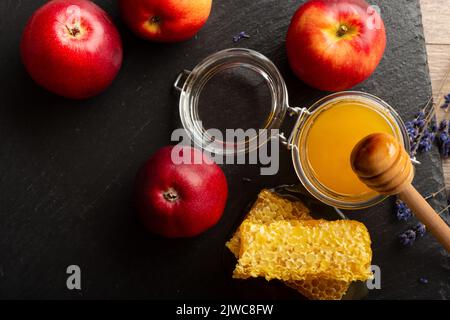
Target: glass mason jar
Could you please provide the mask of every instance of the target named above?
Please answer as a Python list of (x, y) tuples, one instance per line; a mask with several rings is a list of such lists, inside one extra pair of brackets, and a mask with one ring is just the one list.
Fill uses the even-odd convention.
[[(376, 204), (385, 199), (385, 196), (375, 193), (360, 195), (339, 194), (328, 188), (318, 179), (309, 161), (306, 147), (311, 127), (321, 114), (337, 103), (345, 101), (357, 102), (379, 114), (386, 122), (392, 130), (393, 134), (409, 153), (410, 149), (409, 140), (403, 121), (394, 109), (381, 99), (366, 93), (354, 91), (341, 92), (332, 94), (321, 99), (310, 106), (301, 108), (289, 106), (287, 87), (284, 80), (276, 66), (265, 56), (253, 50), (240, 48), (222, 50), (213, 54), (202, 61), (191, 71), (185, 70), (178, 75), (173, 87), (180, 92), (179, 111), (182, 125), (196, 145), (211, 153), (227, 156), (250, 152), (261, 147), (273, 138), (279, 139), (291, 151), (293, 165), (300, 181), (309, 193), (322, 202), (340, 209), (362, 209)], [(223, 74), (231, 71), (240, 70), (239, 77), (253, 76), (257, 75), (261, 79), (256, 82), (259, 87), (263, 81), (267, 92), (268, 105), (263, 119), (256, 126), (254, 135), (241, 140), (235, 140), (219, 139), (209, 134), (202, 121), (205, 114), (199, 107), (201, 98), (209, 82)], [(297, 118), (293, 129), (288, 137), (278, 131), (283, 123), (286, 113)], [(246, 114), (252, 115), (255, 111), (250, 108), (249, 110), (236, 110), (237, 117), (244, 119)], [(221, 85), (226, 90), (233, 78), (227, 76)], [(207, 113), (214, 113), (220, 119), (223, 110), (211, 110)], [(243, 95), (248, 95), (249, 88), (243, 86)]]

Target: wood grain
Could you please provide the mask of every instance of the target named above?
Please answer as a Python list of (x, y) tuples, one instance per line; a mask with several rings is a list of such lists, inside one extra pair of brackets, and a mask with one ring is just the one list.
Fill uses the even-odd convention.
[[(427, 46), (428, 60), (433, 89), (434, 98), (436, 102), (443, 97), (438, 97), (438, 92), (446, 72), (450, 69), (450, 15), (450, 0), (421, 0), (421, 5), (425, 37)], [(450, 190), (450, 158), (443, 161), (443, 168), (447, 190)], [(436, 105), (438, 121), (450, 118), (450, 114), (443, 111)], [(444, 84), (444, 92), (450, 92), (450, 81)]]
[(448, 27), (449, 26), (450, 12), (449, 10), (450, 2), (449, 0), (420, 0), (422, 10), (423, 20), (425, 35), (427, 43), (432, 44), (445, 44), (450, 45), (450, 31)]

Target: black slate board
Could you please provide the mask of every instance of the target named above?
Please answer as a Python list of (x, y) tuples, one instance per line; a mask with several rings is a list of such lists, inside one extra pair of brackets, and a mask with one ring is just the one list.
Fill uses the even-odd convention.
[[(98, 97), (83, 102), (71, 101), (48, 94), (33, 83), (21, 65), (18, 46), (22, 27), (32, 12), (46, 1), (1, 1), (0, 6), (0, 62), (1, 78), (0, 102), (0, 298), (226, 298), (236, 296), (231, 275), (224, 270), (222, 259), (224, 242), (249, 201), (264, 187), (297, 182), (288, 152), (282, 152), (281, 169), (277, 176), (260, 178), (257, 166), (224, 166), (230, 188), (230, 197), (224, 216), (218, 225), (198, 238), (186, 240), (166, 240), (147, 234), (138, 223), (131, 202), (132, 186), (135, 173), (142, 162), (158, 148), (169, 143), (170, 134), (178, 122), (177, 107), (178, 97), (172, 93), (171, 86), (179, 70), (192, 67), (209, 54), (233, 46), (232, 36), (244, 30), (253, 37), (237, 44), (257, 50), (273, 60), (286, 79), (292, 106), (303, 106), (325, 94), (308, 88), (295, 78), (289, 70), (284, 49), (284, 37), (291, 16), (302, 1), (244, 0), (215, 1), (211, 19), (195, 39), (181, 44), (151, 44), (135, 38), (119, 21), (116, 1), (95, 1), (109, 12), (117, 23), (123, 38), (125, 53), (122, 71), (110, 89)], [(393, 216), (393, 201), (388, 201), (362, 213), (352, 213), (349, 217), (364, 222), (370, 230), (373, 239), (374, 263), (382, 269), (382, 289), (369, 292), (368, 299), (450, 299), (450, 258), (429, 235), (418, 241), (414, 247), (405, 249), (397, 245), (397, 235), (408, 228), (409, 224), (396, 222)], [(419, 4), (419, 0), (371, 1), (379, 5), (387, 27), (388, 39), (386, 54), (375, 74), (357, 89), (373, 93), (393, 105), (405, 119), (410, 119), (431, 95)], [(418, 168), (415, 183), (423, 194), (442, 188), (443, 180), (437, 149), (420, 159), (424, 163)], [(66, 266), (78, 264), (82, 270), (82, 292), (66, 290)], [(446, 202), (444, 197), (433, 204), (438, 208), (444, 207)], [(420, 277), (428, 278), (429, 284), (419, 284)], [(251, 178), (253, 182), (243, 182), (243, 176)]]

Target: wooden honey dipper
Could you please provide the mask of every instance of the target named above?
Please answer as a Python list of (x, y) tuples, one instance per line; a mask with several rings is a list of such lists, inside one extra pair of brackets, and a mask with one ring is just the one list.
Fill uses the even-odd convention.
[(406, 203), (416, 216), (445, 248), (450, 253), (450, 228), (445, 222), (411, 184), (414, 177), (414, 169), (410, 160), (409, 156), (404, 148), (393, 136), (383, 133), (376, 133), (363, 138), (354, 148), (351, 155), (351, 162), (352, 168), (362, 182), (372, 189), (381, 194), (390, 195), (394, 195), (398, 194), (401, 200)]

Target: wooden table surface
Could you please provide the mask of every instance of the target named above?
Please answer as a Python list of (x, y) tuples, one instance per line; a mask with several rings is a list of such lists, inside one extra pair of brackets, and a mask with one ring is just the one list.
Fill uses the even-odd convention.
[[(450, 68), (450, 0), (421, 0), (421, 4), (426, 44), (427, 44), (428, 60), (435, 101), (437, 101), (438, 96), (438, 91), (446, 73)], [(443, 160), (443, 167), (447, 191), (450, 191), (450, 159)], [(438, 120), (446, 119), (450, 119), (450, 112), (446, 113), (436, 106)], [(446, 93), (450, 93), (450, 81), (447, 81), (444, 86)]]

